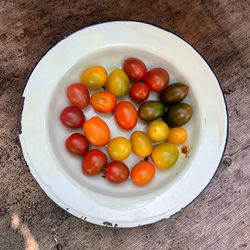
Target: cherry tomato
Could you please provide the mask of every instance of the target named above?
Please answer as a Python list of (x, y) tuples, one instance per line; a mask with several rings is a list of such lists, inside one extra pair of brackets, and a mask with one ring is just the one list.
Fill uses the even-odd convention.
[(68, 106), (61, 112), (60, 117), (61, 122), (66, 126), (73, 129), (81, 127), (85, 121), (85, 116), (81, 110), (80, 108), (72, 106)]
[(87, 88), (80, 83), (75, 83), (70, 85), (69, 85), (67, 89), (67, 96), (69, 100), (72, 105), (81, 109), (83, 109), (88, 106), (89, 102), (89, 92)]
[(103, 170), (104, 170), (107, 164), (107, 156), (101, 151), (97, 149), (92, 149), (94, 150), (90, 150), (83, 159), (82, 164), (82, 170), (84, 174), (85, 175), (89, 175), (91, 176), (96, 175), (102, 171)]
[(80, 77), (82, 84), (88, 88), (93, 89), (100, 88), (106, 83), (107, 79), (107, 73), (105, 68), (101, 66), (94, 66), (87, 69), (82, 73)]
[(147, 161), (141, 161), (135, 165), (132, 169), (131, 174), (131, 178), (134, 184), (141, 186), (148, 184), (153, 178), (155, 174), (155, 168), (153, 164)]
[(125, 60), (123, 66), (124, 71), (125, 71), (130, 79), (134, 81), (139, 81), (143, 80), (146, 75), (147, 71), (147, 69), (144, 63), (140, 60), (136, 58), (129, 58)]
[(111, 72), (108, 78), (106, 85), (107, 89), (115, 95), (115, 96), (120, 97), (126, 95), (129, 89), (129, 85), (130, 83), (129, 79), (127, 75), (122, 69), (117, 68)]
[(129, 170), (127, 166), (123, 163), (118, 161), (112, 161), (112, 162), (108, 164), (105, 170), (105, 175), (106, 179), (113, 183), (121, 183), (127, 180), (129, 176)]
[(124, 160), (130, 155), (131, 151), (131, 145), (129, 141), (126, 138), (122, 137), (116, 137), (111, 140), (108, 145), (108, 151), (109, 155), (113, 160), (120, 161)]
[(101, 92), (97, 92), (92, 95), (91, 98), (91, 104), (94, 109), (98, 112), (103, 113), (107, 113), (112, 112), (115, 107), (116, 103), (116, 98), (114, 94), (110, 92), (102, 91)]
[(150, 70), (145, 78), (145, 83), (151, 90), (156, 92), (160, 92), (168, 85), (169, 81), (169, 75), (167, 71), (161, 68), (155, 68), (151, 70)]
[(145, 101), (149, 96), (150, 92), (150, 91), (149, 87), (145, 84), (141, 82), (135, 82), (130, 89), (129, 94), (130, 98), (134, 101), (138, 103)]
[(167, 139), (169, 134), (169, 128), (167, 124), (164, 121), (160, 120), (155, 120), (149, 123), (147, 130), (148, 134), (151, 140), (159, 142), (159, 141), (163, 141)]
[(110, 138), (110, 130), (106, 123), (100, 118), (96, 116), (95, 116), (85, 122), (83, 126), (83, 131), (87, 139), (92, 145), (96, 146), (101, 147), (105, 145), (109, 142)]
[(157, 167), (162, 170), (167, 169), (174, 165), (178, 158), (179, 154), (178, 148), (177, 148), (175, 144), (165, 142), (155, 146), (152, 152), (152, 155), (151, 155), (154, 162)]
[(83, 135), (79, 133), (74, 133), (67, 138), (65, 142), (65, 145), (68, 151), (74, 154), (79, 155), (85, 155), (88, 151), (89, 147), (89, 143), (84, 135)]
[(125, 101), (121, 101), (115, 108), (115, 109), (114, 113), (117, 124), (122, 128), (126, 130), (130, 130), (134, 128), (136, 126), (138, 119), (137, 111), (133, 104), (129, 102)]
[(186, 141), (187, 137), (187, 133), (185, 129), (181, 127), (177, 127), (175, 128), (170, 128), (169, 135), (167, 139), (168, 142), (179, 145), (179, 144), (183, 144)]
[(150, 139), (146, 133), (141, 131), (134, 131), (130, 137), (130, 140), (134, 154), (138, 156), (143, 158), (150, 155), (152, 151), (152, 144)]

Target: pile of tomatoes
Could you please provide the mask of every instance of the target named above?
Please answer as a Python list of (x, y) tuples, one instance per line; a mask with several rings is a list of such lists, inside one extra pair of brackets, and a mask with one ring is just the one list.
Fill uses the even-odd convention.
[[(136, 58), (127, 58), (123, 64), (123, 69), (117, 68), (108, 75), (106, 69), (101, 66), (96, 66), (86, 69), (80, 76), (81, 82), (72, 84), (67, 87), (67, 96), (71, 106), (64, 108), (60, 115), (61, 122), (66, 126), (72, 129), (82, 128), (83, 134), (79, 133), (73, 133), (66, 139), (65, 146), (70, 153), (83, 156), (82, 165), (82, 171), (84, 175), (91, 176), (96, 175), (103, 172), (107, 180), (113, 183), (121, 183), (125, 181), (130, 177), (134, 184), (141, 186), (148, 184), (153, 178), (155, 174), (155, 166), (162, 170), (167, 169), (174, 165), (178, 158), (179, 154), (177, 145), (182, 144), (187, 140), (187, 133), (185, 129), (181, 127), (192, 117), (192, 105), (185, 103), (181, 103), (188, 93), (189, 87), (181, 83), (176, 83), (169, 85), (169, 74), (164, 68), (154, 68), (148, 71), (145, 64), (140, 60)], [(128, 130), (133, 130), (137, 123), (139, 118), (148, 123), (147, 131), (133, 131), (129, 140), (122, 136), (111, 138), (110, 128), (100, 116), (95, 116), (85, 121), (83, 110), (90, 104), (94, 110), (99, 113), (113, 113), (116, 123), (121, 129)], [(123, 162), (132, 152), (140, 159), (130, 170)], [(140, 105), (138, 111), (132, 102), (126, 101), (118, 101), (119, 97), (126, 96), (124, 95), (129, 94), (131, 100)], [(151, 91), (159, 93), (159, 101), (146, 101)], [(112, 161), (109, 163), (106, 154), (97, 148), (105, 146), (108, 154)], [(98, 89), (90, 97), (89, 90)], [(90, 145), (96, 146), (90, 150)], [(148, 161), (151, 156), (152, 162)]]

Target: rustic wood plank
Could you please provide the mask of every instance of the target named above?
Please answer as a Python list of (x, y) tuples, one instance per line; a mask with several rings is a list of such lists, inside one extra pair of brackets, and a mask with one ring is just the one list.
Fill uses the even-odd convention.
[[(229, 0), (173, 1), (138, 0), (132, 1), (67, 1), (63, 0), (53, 1), (40, 1), (10, 0), (0, 2), (0, 117), (0, 173), (1, 177), (0, 190), (0, 249), (22, 249), (24, 242), (21, 232), (21, 225), (26, 224), (42, 249), (179, 249), (250, 249), (250, 127), (249, 119), (250, 103), (250, 88), (249, 84), (250, 74), (250, 2), (243, 0), (237, 1)], [(94, 23), (117, 19), (140, 20), (158, 25), (181, 36), (197, 49), (207, 60), (217, 75), (225, 94), (229, 109), (230, 129), (228, 145), (222, 164), (210, 184), (194, 202), (168, 220), (163, 220), (155, 224), (131, 229), (104, 228), (83, 222), (69, 215), (48, 199), (31, 175), (22, 156), (18, 138), (17, 116), (21, 94), (27, 78), (32, 69), (41, 56), (54, 44), (70, 33), (83, 27)], [(11, 229), (15, 222), (13, 218), (17, 213), (21, 219), (19, 230)]]

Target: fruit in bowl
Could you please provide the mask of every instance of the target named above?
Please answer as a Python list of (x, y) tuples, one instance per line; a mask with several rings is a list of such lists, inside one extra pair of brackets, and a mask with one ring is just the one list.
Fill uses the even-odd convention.
[[(66, 148), (73, 154), (82, 155), (82, 173), (87, 176), (97, 175), (103, 173), (105, 178), (111, 183), (116, 184), (123, 183), (130, 178), (135, 186), (143, 186), (149, 184), (157, 173), (155, 168), (166, 171), (174, 166), (180, 154), (177, 146), (185, 143), (187, 136), (186, 130), (181, 127), (191, 119), (193, 111), (192, 105), (180, 102), (188, 95), (189, 88), (186, 84), (180, 83), (169, 84), (169, 72), (165, 69), (156, 67), (148, 71), (144, 62), (138, 58), (125, 58), (122, 69), (117, 66), (109, 75), (104, 66), (96, 66), (85, 69), (80, 76), (81, 83), (72, 83), (67, 88), (67, 97), (72, 106), (64, 108), (60, 116), (62, 124), (69, 128), (74, 129), (81, 127), (84, 134), (74, 133), (66, 140)], [(130, 139), (120, 136), (112, 138), (109, 126), (101, 116), (107, 114), (114, 116), (114, 121), (121, 130), (130, 132)], [(139, 159), (131, 169), (123, 161), (128, 158), (132, 153)], [(84, 110), (90, 106), (96, 112), (96, 116), (85, 118)], [(146, 131), (139, 131), (135, 129), (138, 121), (146, 124)], [(158, 94), (158, 100), (148, 100), (151, 91)], [(128, 94), (131, 99), (119, 100)], [(104, 150), (90, 149), (93, 147), (97, 147)], [(92, 92), (91, 98), (88, 90)]]

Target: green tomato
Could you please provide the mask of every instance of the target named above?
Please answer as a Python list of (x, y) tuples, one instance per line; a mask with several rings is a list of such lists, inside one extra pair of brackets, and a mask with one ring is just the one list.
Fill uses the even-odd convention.
[(166, 104), (167, 105), (171, 105), (176, 104), (180, 102), (185, 98), (188, 93), (189, 88), (187, 85), (180, 83), (175, 83), (170, 85), (163, 90), (160, 95), (160, 101)]
[(189, 121), (192, 116), (193, 110), (192, 105), (184, 103), (179, 103), (175, 105), (170, 107), (164, 115), (163, 118), (166, 123), (171, 127), (179, 127), (185, 124)]
[(145, 121), (147, 121), (149, 122), (157, 119), (163, 116), (163, 115), (165, 111), (165, 107), (163, 103), (156, 101), (147, 101), (140, 105), (138, 112), (139, 116), (139, 117)]

